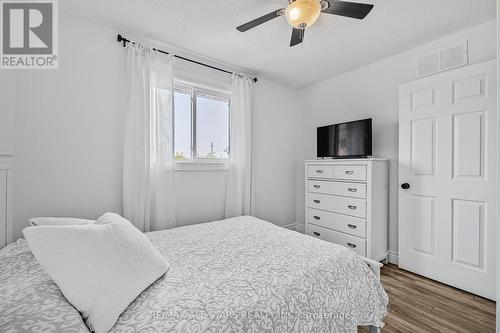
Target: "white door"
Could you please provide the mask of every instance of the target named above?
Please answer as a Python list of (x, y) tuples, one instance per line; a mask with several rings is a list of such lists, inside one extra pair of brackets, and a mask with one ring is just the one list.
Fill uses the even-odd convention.
[(400, 85), (399, 160), (399, 267), (490, 299), (495, 299), (495, 249), (497, 150), (496, 71), (496, 61), (490, 61), (453, 70)]

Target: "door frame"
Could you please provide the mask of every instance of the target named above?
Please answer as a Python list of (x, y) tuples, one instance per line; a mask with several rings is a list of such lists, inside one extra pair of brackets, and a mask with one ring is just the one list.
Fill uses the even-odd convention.
[[(500, 226), (497, 224), (500, 220), (500, 191), (497, 195), (497, 217), (496, 221), (497, 225), (496, 232), (497, 230), (496, 241), (496, 272), (497, 276), (496, 293), (497, 304), (496, 309), (496, 329), (497, 333), (500, 333), (500, 305), (497, 303), (500, 299), (500, 279), (497, 277), (500, 277)], [(500, 0), (497, 0), (497, 68), (497, 84), (500, 83), (500, 17)], [(498, 159), (498, 168), (497, 189), (500, 189), (500, 153)], [(497, 94), (497, 112), (499, 111), (500, 99), (500, 89), (500, 85), (498, 85), (497, 90), (499, 94)], [(500, 116), (497, 119), (497, 128), (500, 129)], [(500, 134), (497, 134), (497, 141), (500, 145)]]

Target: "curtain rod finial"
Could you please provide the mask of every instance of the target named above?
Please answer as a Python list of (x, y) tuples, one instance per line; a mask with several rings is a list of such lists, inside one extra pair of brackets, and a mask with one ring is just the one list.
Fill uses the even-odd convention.
[(117, 37), (117, 41), (119, 42), (123, 42), (123, 47), (126, 47), (126, 43), (128, 40), (124, 38), (123, 37), (121, 34), (118, 34)]

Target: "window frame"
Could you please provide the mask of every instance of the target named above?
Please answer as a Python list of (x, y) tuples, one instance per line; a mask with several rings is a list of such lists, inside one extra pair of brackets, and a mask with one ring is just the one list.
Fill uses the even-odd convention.
[[(174, 81), (173, 92), (178, 92), (190, 95), (191, 107), (191, 132), (190, 159), (180, 160), (175, 160), (175, 129), (175, 101), (173, 104), (173, 138), (174, 170), (179, 171), (197, 171), (201, 170), (208, 171), (227, 170), (229, 167), (229, 162), (231, 151), (231, 93), (225, 92), (216, 89), (212, 89), (205, 87), (201, 87), (195, 84), (178, 81)], [(197, 128), (197, 96), (208, 97), (215, 100), (227, 102), (228, 106), (228, 141), (229, 145), (228, 158), (202, 158), (198, 157), (196, 132)]]

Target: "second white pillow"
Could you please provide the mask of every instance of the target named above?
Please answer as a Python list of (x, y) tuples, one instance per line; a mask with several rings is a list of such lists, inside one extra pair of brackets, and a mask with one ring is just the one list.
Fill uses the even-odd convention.
[(93, 224), (97, 221), (93, 220), (83, 219), (77, 218), (55, 217), (35, 217), (37, 218), (33, 218), (29, 219), (29, 221), (30, 225), (34, 226), (51, 225), (76, 225)]

